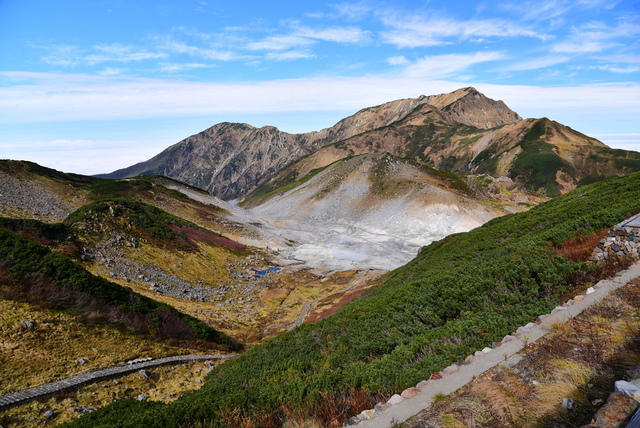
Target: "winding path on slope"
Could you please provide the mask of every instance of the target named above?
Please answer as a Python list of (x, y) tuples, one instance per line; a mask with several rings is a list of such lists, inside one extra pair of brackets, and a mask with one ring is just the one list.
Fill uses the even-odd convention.
[(2, 396), (0, 396), (0, 411), (8, 410), (10, 408), (22, 405), (37, 399), (47, 397), (65, 390), (72, 388), (77, 388), (100, 381), (112, 379), (126, 375), (147, 368), (193, 361), (200, 360), (223, 360), (233, 358), (237, 355), (229, 355), (213, 354), (211, 355), (187, 355), (167, 357), (129, 364), (125, 365), (93, 370), (55, 382), (27, 389)]

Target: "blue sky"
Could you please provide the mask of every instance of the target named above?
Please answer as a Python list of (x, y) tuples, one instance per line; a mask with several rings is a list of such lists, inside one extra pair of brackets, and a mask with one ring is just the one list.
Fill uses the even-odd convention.
[(222, 121), (245, 122), (255, 126), (274, 125), (287, 132), (305, 132), (325, 128), (360, 109), (395, 99), (447, 92), (472, 85), (492, 99), (500, 99), (523, 117), (549, 117), (615, 147), (640, 150), (640, 1), (563, 0), (434, 1), (281, 1), (230, 1), (0, 0), (0, 158), (31, 160), (64, 171), (88, 174), (107, 172), (145, 160), (178, 141)]

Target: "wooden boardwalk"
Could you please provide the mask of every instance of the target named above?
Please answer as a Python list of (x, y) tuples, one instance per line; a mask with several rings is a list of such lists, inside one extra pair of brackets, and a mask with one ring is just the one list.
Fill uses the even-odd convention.
[(163, 365), (178, 364), (184, 362), (200, 360), (221, 360), (233, 358), (237, 355), (183, 355), (149, 360), (125, 365), (93, 370), (55, 382), (5, 395), (0, 397), (0, 411), (6, 410), (10, 408), (22, 405), (37, 399), (47, 397), (68, 389), (73, 389), (104, 380), (114, 379), (140, 370)]

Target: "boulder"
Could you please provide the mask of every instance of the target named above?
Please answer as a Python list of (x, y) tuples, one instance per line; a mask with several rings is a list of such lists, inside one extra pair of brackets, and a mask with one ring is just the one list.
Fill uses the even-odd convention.
[(387, 402), (386, 404), (390, 406), (392, 406), (398, 404), (403, 401), (404, 401), (404, 398), (401, 396), (397, 394), (394, 394)]
[(412, 398), (419, 394), (422, 391), (418, 388), (412, 387), (413, 388), (408, 388), (404, 390), (401, 394), (401, 397), (408, 399)]
[(631, 380), (640, 378), (640, 365), (638, 365), (626, 371), (626, 373), (627, 379)]
[(368, 409), (370, 410), (365, 410), (361, 412), (360, 417), (361, 415), (362, 420), (370, 420), (374, 418), (375, 414), (375, 410), (373, 409)]
[(46, 419), (52, 419), (56, 416), (55, 412), (51, 410), (47, 410), (43, 415)]
[(451, 374), (459, 371), (460, 367), (457, 364), (453, 364), (447, 367), (442, 370), (442, 373), (447, 374)]
[(621, 393), (628, 397), (636, 400), (640, 402), (640, 388), (632, 383), (625, 381), (615, 381), (615, 392)]
[(619, 392), (614, 392), (609, 397), (606, 404), (596, 413), (591, 423), (581, 428), (620, 428), (625, 427), (639, 406), (640, 404), (633, 399)]
[(36, 327), (36, 325), (35, 321), (31, 320), (27, 320), (23, 322), (19, 325), (24, 329), (32, 329)]

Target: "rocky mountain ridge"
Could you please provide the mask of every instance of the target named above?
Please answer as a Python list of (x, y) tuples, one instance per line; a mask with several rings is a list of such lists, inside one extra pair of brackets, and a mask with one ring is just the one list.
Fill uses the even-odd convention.
[(392, 101), (378, 106), (366, 108), (342, 120), (332, 127), (304, 134), (290, 134), (269, 126), (258, 128), (246, 124), (232, 123), (221, 123), (188, 138), (170, 147), (148, 161), (101, 176), (107, 178), (121, 178), (139, 175), (162, 175), (174, 178), (207, 190), (216, 196), (226, 200), (235, 199), (247, 194), (253, 190), (266, 179), (288, 165), (328, 145), (343, 141), (373, 130), (383, 129), (401, 121), (417, 109), (427, 105), (439, 111), (441, 119), (452, 125), (459, 124), (482, 128), (487, 128), (504, 125), (522, 119), (502, 102), (489, 99), (472, 88), (465, 88), (451, 93)]

